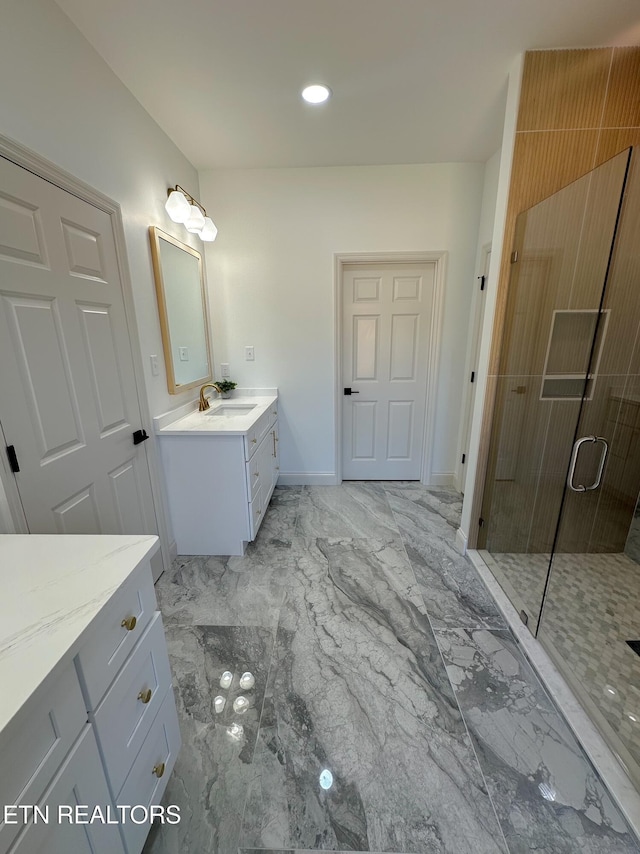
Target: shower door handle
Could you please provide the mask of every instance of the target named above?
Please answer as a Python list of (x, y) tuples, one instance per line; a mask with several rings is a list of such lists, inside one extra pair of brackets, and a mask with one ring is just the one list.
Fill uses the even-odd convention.
[[(604, 437), (599, 437), (591, 435), (579, 439), (574, 443), (567, 480), (567, 484), (571, 490), (581, 493), (597, 489), (600, 485), (608, 451), (608, 443)], [(586, 443), (602, 443), (603, 447), (603, 451), (595, 481), (589, 486), (579, 485), (575, 485), (573, 481), (579, 451), (582, 445)]]
[(599, 467), (594, 484), (587, 488), (587, 491), (597, 489), (600, 485), (605, 464), (609, 448), (607, 440), (603, 437), (595, 437), (596, 442), (602, 443), (603, 449)]

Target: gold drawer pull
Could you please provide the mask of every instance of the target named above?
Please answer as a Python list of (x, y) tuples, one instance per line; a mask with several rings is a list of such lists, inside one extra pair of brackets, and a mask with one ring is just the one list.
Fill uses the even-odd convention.
[(152, 695), (152, 689), (143, 690), (139, 693), (138, 698), (143, 704), (147, 704), (150, 702)]
[(259, 472), (255, 472), (254, 475), (255, 477), (259, 477)]
[(161, 778), (165, 771), (165, 763), (161, 762), (154, 766), (152, 770), (152, 773), (159, 778)]
[(261, 515), (262, 511), (263, 510), (259, 509), (258, 508), (257, 513), (258, 516)]
[(254, 437), (251, 441), (251, 443), (257, 443), (257, 439), (255, 438)]
[(132, 631), (136, 626), (137, 620), (135, 616), (129, 616), (122, 620), (121, 626), (127, 629), (127, 631)]

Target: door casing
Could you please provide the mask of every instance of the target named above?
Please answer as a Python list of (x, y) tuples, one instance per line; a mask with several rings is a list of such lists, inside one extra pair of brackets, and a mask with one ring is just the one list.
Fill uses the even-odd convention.
[(423, 252), (404, 252), (340, 253), (334, 254), (334, 301), (335, 311), (334, 340), (336, 372), (335, 377), (335, 461), (336, 483), (342, 483), (342, 435), (343, 401), (342, 379), (343, 359), (342, 335), (343, 329), (343, 293), (344, 265), (349, 264), (370, 263), (403, 264), (431, 262), (435, 264), (433, 307), (430, 335), (429, 358), (427, 377), (425, 425), (422, 447), (422, 458), (420, 482), (424, 485), (442, 485), (433, 482), (432, 474), (433, 441), (435, 429), (435, 407), (439, 369), (440, 346), (444, 312), (444, 293), (448, 255), (447, 251)]
[[(120, 205), (108, 197), (41, 156), (7, 137), (0, 135), (0, 155), (48, 182), (105, 212), (111, 219), (115, 241), (118, 267), (122, 285), (125, 312), (131, 345), (135, 380), (143, 423), (151, 427), (152, 419), (145, 388), (143, 365), (135, 315), (132, 287), (127, 258), (125, 238)], [(171, 566), (168, 531), (162, 498), (158, 457), (154, 432), (149, 430), (149, 441), (145, 447), (149, 468), (154, 509), (161, 546), (162, 563), (165, 570)], [(5, 453), (0, 453), (0, 480), (5, 496), (0, 495), (0, 517), (7, 527), (13, 527), (15, 533), (28, 533), (28, 528), (14, 476), (10, 470)], [(0, 400), (0, 417), (3, 404)]]

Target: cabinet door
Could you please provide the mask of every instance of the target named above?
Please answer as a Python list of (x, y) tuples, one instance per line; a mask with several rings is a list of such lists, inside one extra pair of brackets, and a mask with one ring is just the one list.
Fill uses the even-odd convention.
[[(40, 821), (28, 825), (7, 854), (96, 854), (125, 854), (118, 824), (96, 822), (83, 824), (70, 822), (67, 817), (69, 810), (81, 809), (81, 805), (93, 805), (83, 811), (84, 819), (87, 823), (94, 805), (99, 805), (103, 815), (107, 818), (107, 809), (111, 808), (111, 820), (116, 819), (97, 747), (91, 725), (87, 726), (69, 756), (45, 793), (39, 805), (44, 814), (48, 814), (48, 824)], [(57, 821), (62, 809), (62, 821)]]
[[(87, 715), (80, 687), (73, 663), (69, 663), (59, 675), (54, 686), (34, 704), (29, 704), (29, 711), (21, 714), (0, 735), (0, 767), (6, 772), (0, 774), (0, 805), (39, 803), (46, 789), (87, 723)], [(0, 811), (0, 854), (4, 854), (20, 831), (20, 825), (3, 821)]]
[(271, 471), (271, 492), (275, 488), (279, 476), (280, 466), (279, 441), (278, 426), (277, 419), (272, 426), (271, 430), (272, 446)]

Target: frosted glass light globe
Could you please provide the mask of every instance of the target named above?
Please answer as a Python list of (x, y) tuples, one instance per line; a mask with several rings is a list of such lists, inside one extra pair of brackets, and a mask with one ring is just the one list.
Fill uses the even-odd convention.
[(191, 233), (197, 233), (201, 231), (205, 224), (205, 218), (200, 209), (195, 205), (190, 205), (190, 215), (184, 224), (186, 229)]
[(183, 223), (187, 221), (191, 212), (191, 206), (189, 202), (182, 192), (174, 190), (169, 195), (165, 204), (165, 208), (171, 220), (177, 223)]
[(204, 225), (200, 233), (200, 237), (203, 241), (208, 242), (213, 242), (216, 237), (218, 232), (217, 228), (209, 216), (204, 218)]

